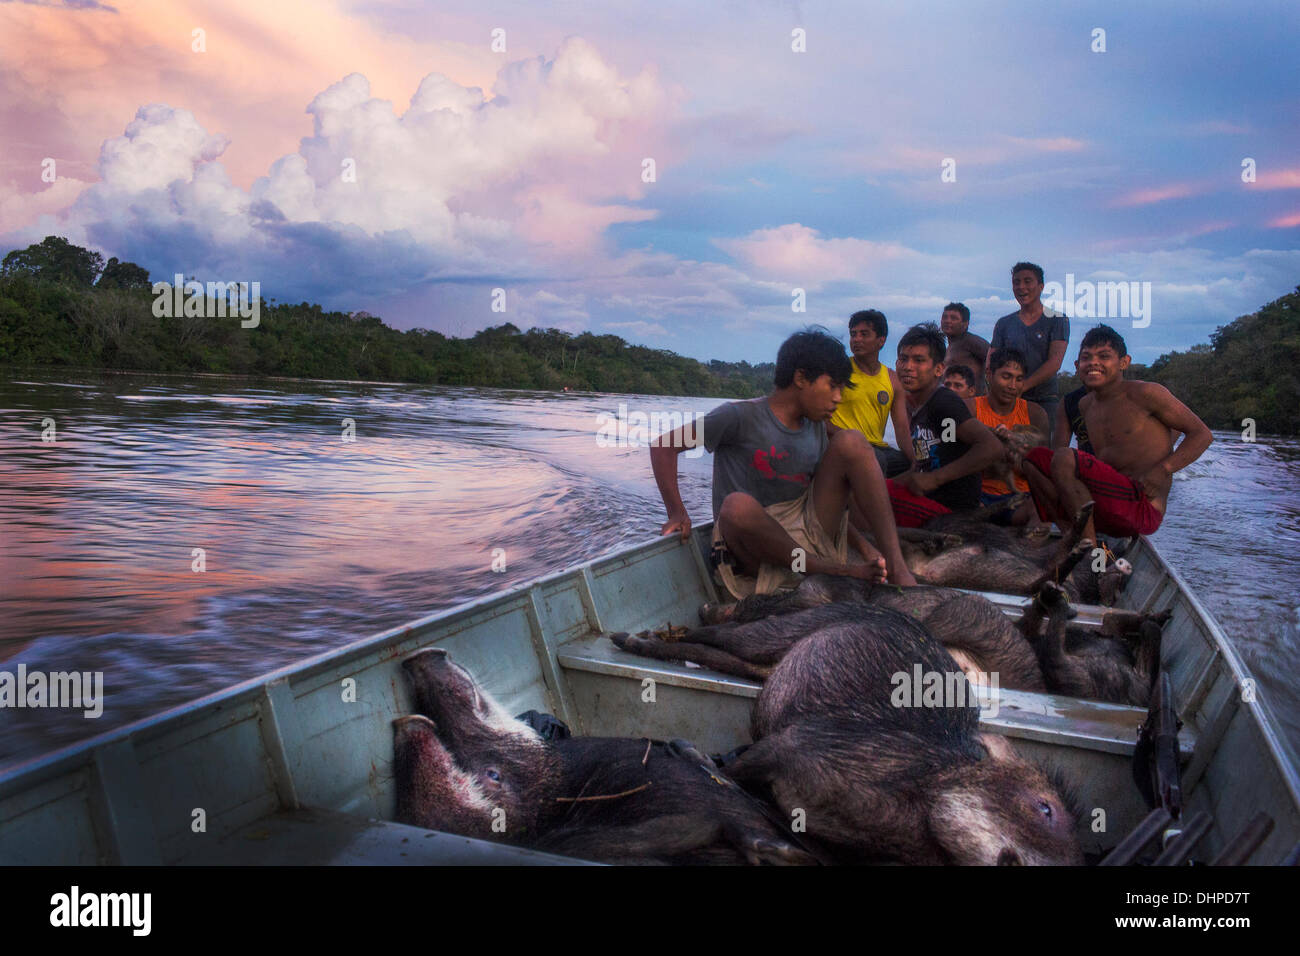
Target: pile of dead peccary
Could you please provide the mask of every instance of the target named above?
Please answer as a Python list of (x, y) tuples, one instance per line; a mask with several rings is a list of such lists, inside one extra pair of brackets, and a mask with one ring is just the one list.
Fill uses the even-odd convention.
[[(966, 677), (996, 673), (1001, 686), (1146, 705), (1158, 666), (1161, 617), (1109, 612), (1099, 630), (1071, 626), (1072, 566), (1093, 547), (1078, 535), (1087, 515), (1049, 553), (1030, 554), (1033, 543), (1006, 545), (1003, 532), (935, 531), (915, 543), (918, 576), (942, 578), (952, 585), (993, 591), (1034, 593), (1036, 599), (1018, 624), (983, 597), (932, 585), (909, 589), (865, 585), (849, 577), (809, 576), (796, 590), (701, 609), (702, 626), (668, 636), (611, 634), (618, 647), (647, 657), (686, 661), (764, 682), (754, 708), (752, 744), (725, 759), (707, 757), (686, 742), (544, 736), (508, 714), (440, 651), (424, 651), (405, 662), (420, 713), (395, 722), (398, 821), (600, 861), (627, 863), (728, 863), (1081, 864), (1068, 784), (1018, 756), (1003, 736), (979, 733), (976, 695), (899, 706), (898, 674), (947, 674), (969, 690)], [(1001, 562), (1019, 577), (992, 582), (973, 566)]]

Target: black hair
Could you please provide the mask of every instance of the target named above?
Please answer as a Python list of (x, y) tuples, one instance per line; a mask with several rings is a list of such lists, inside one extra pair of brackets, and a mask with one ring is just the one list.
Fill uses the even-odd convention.
[(1126, 342), (1111, 326), (1100, 324), (1087, 331), (1080, 345), (1080, 349), (1109, 345), (1113, 347), (1121, 358), (1127, 355)]
[(945, 368), (944, 377), (955, 374), (964, 380), (968, 386), (974, 386), (975, 382), (975, 372), (969, 367), (962, 364), (955, 364)]
[(869, 323), (878, 337), (887, 338), (888, 332), (888, 324), (885, 315), (874, 308), (853, 313), (849, 318), (848, 327), (851, 331), (858, 324)]
[(1025, 356), (1020, 350), (1010, 347), (1004, 347), (993, 350), (989, 357), (989, 370), (991, 374), (1007, 364), (1019, 364), (1024, 372), (1028, 374), (1028, 364)]
[(899, 341), (898, 348), (900, 352), (904, 348), (918, 345), (927, 346), (935, 363), (942, 363), (946, 354), (946, 340), (938, 326), (933, 321), (912, 326), (902, 337)]
[(851, 387), (852, 363), (842, 343), (826, 329), (820, 326), (810, 326), (786, 338), (778, 352), (773, 382), (777, 388), (784, 388), (793, 384), (796, 371), (802, 371), (810, 383), (828, 373), (835, 384), (841, 387)]
[(1012, 268), (1011, 273), (1013, 277), (1017, 272), (1026, 270), (1034, 272), (1040, 284), (1044, 284), (1044, 273), (1042, 267), (1030, 262), (1022, 261), (1015, 264)]
[(962, 303), (956, 302), (949, 302), (940, 312), (954, 311), (960, 314), (964, 322), (969, 324), (970, 318), (970, 313), (969, 308)]

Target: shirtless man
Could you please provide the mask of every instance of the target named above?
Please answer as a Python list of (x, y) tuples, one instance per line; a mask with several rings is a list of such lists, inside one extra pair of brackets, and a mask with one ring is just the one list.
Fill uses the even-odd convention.
[[(1065, 447), (1031, 449), (1022, 464), (1041, 517), (1065, 528), (1085, 501), (1096, 502), (1083, 536), (1096, 540), (1096, 532), (1121, 537), (1152, 533), (1158, 528), (1166, 511), (1173, 473), (1196, 461), (1212, 443), (1211, 430), (1192, 412), (1160, 384), (1122, 379), (1131, 362), (1123, 338), (1109, 326), (1097, 325), (1082, 340), (1077, 368), (1088, 392), (1078, 403), (1095, 455)], [(1175, 432), (1185, 435), (1175, 451)]]
[(952, 302), (945, 306), (941, 315), (940, 326), (948, 344), (943, 365), (949, 369), (957, 365), (969, 367), (975, 374), (974, 395), (981, 395), (985, 393), (984, 371), (990, 343), (979, 336), (969, 332), (970, 311), (963, 303)]

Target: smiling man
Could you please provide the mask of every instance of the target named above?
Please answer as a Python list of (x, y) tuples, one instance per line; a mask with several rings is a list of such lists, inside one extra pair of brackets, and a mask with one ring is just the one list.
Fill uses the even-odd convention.
[(1067, 350), (1070, 328), (1067, 316), (1042, 306), (1041, 295), (1044, 288), (1044, 275), (1041, 266), (1028, 262), (1018, 262), (1012, 268), (1013, 294), (1019, 304), (1019, 309), (1000, 318), (995, 325), (991, 345), (993, 349), (1012, 347), (1024, 355), (1028, 363), (1022, 397), (1042, 407), (1050, 424), (1054, 421), (1058, 395), (1056, 378)]
[(915, 462), (915, 469), (887, 482), (894, 516), (899, 527), (919, 528), (929, 519), (945, 513), (976, 509), (980, 502), (981, 472), (1002, 456), (1002, 446), (996, 436), (972, 414), (966, 402), (943, 385), (945, 340), (933, 322), (911, 327), (899, 341), (896, 370), (906, 394)]
[[(658, 440), (650, 449), (652, 469), (669, 517), (660, 532), (689, 538), (691, 523), (679, 493), (676, 456), (700, 440), (713, 455), (713, 562), (719, 583), (736, 599), (798, 583), (800, 573), (841, 575), (874, 581), (886, 577), (892, 584), (916, 585), (903, 559), (883, 475), (871, 446), (860, 432), (846, 428), (828, 437), (826, 425), (850, 384), (853, 369), (841, 343), (823, 329), (811, 328), (790, 336), (778, 350), (772, 393), (762, 398), (722, 404), (704, 417), (698, 438), (694, 427), (685, 426)], [(880, 549), (873, 547), (850, 522), (850, 514), (868, 527)]]
[[(1022, 463), (1041, 517), (1064, 527), (1087, 500), (1096, 503), (1084, 536), (1096, 540), (1096, 532), (1122, 537), (1155, 532), (1165, 515), (1173, 474), (1197, 460), (1212, 443), (1210, 428), (1164, 387), (1155, 383), (1123, 380), (1123, 373), (1131, 363), (1123, 338), (1111, 327), (1099, 324), (1088, 332), (1081, 344), (1077, 368), (1087, 390), (1078, 407), (1096, 455), (1068, 448), (1032, 448)], [(1185, 435), (1175, 451), (1175, 433)]]

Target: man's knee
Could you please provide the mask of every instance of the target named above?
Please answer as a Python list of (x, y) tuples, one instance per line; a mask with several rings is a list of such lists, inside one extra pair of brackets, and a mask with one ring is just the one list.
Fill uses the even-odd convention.
[(855, 429), (840, 429), (831, 438), (828, 445), (828, 453), (833, 450), (837, 453), (861, 457), (871, 452), (872, 447), (863, 434)]
[(763, 512), (763, 508), (752, 495), (742, 492), (730, 492), (723, 500), (719, 513), (719, 522), (725, 526), (737, 526), (752, 522), (756, 514)]

